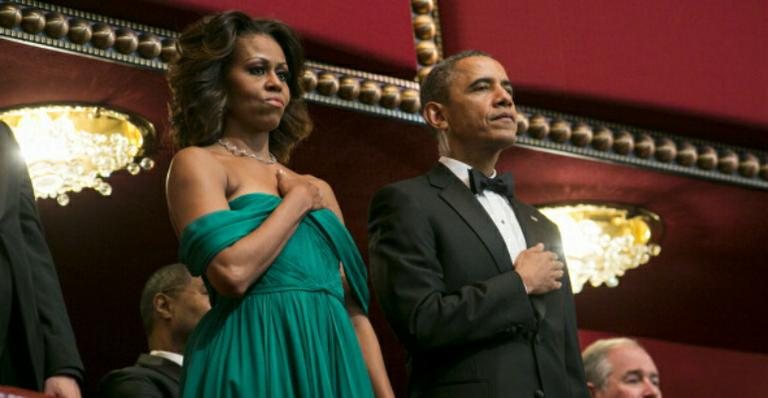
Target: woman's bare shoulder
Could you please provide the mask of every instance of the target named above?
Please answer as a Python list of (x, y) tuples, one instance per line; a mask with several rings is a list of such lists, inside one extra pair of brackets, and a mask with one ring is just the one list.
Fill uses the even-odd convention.
[(174, 155), (169, 168), (169, 173), (173, 174), (180, 173), (185, 174), (190, 173), (195, 174), (202, 173), (207, 174), (213, 172), (224, 172), (223, 167), (212, 150), (204, 147), (190, 146), (180, 150)]
[(196, 147), (188, 147), (179, 151), (173, 158), (169, 167), (166, 182), (166, 192), (170, 202), (175, 203), (179, 201), (185, 202), (194, 197), (193, 201), (204, 198), (215, 198), (219, 195), (225, 199), (230, 178), (226, 168), (211, 149)]
[(189, 146), (181, 149), (174, 154), (173, 158), (173, 162), (205, 161), (214, 161), (215, 157), (212, 150), (208, 147)]
[(179, 234), (192, 221), (203, 215), (213, 211), (227, 208), (226, 194), (228, 177), (226, 170), (212, 150), (202, 147), (187, 147), (177, 152), (171, 161), (166, 182), (166, 193), (169, 210), (174, 227)]

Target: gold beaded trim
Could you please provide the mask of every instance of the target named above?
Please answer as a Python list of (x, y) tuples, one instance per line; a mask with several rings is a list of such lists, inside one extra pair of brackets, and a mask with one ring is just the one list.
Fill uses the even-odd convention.
[[(518, 106), (520, 117), (518, 121), (519, 145), (535, 149), (634, 166), (761, 189), (768, 189), (768, 152), (753, 150), (707, 141), (698, 140), (540, 109)], [(27, 44), (32, 44), (161, 71), (167, 70), (167, 64), (177, 56), (175, 45), (178, 33), (30, 0), (0, 1), (0, 36)], [(305, 91), (305, 99), (310, 102), (386, 117), (417, 124), (425, 124), (419, 113), (419, 88), (416, 82), (313, 62), (308, 62), (300, 83)], [(433, 37), (438, 60), (440, 56), (438, 27), (435, 1), (412, 0), (415, 35), (430, 37), (432, 30), (416, 23), (416, 16), (432, 15), (436, 32)], [(428, 73), (428, 65), (418, 71)]]
[(31, 0), (18, 0), (13, 2), (0, 0), (0, 36), (25, 43), (33, 43), (64, 51), (87, 55), (131, 65), (164, 70), (169, 62), (177, 57), (175, 45), (177, 34), (171, 31), (146, 26)]
[(300, 82), (305, 92), (304, 98), (309, 101), (378, 115), (391, 117), (415, 123), (424, 123), (420, 115), (419, 88), (418, 84), (410, 81), (313, 62), (307, 62), (305, 71)]
[(442, 41), (440, 30), (439, 15), (438, 11), (437, 0), (411, 0), (411, 5), (412, 25), (414, 33), (417, 62), (417, 70), (416, 81), (422, 81), (431, 70), (433, 66), (443, 58)]
[(762, 189), (768, 189), (768, 152), (760, 151), (637, 128), (614, 123), (609, 123), (541, 109), (518, 106), (518, 144), (532, 148), (629, 165)]

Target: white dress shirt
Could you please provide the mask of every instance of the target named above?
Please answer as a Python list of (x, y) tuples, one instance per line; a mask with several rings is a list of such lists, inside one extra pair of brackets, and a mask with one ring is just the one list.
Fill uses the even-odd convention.
[[(475, 195), (478, 201), (493, 221), (501, 235), (506, 245), (510, 256), (510, 262), (513, 262), (521, 252), (527, 248), (524, 236), (521, 227), (511, 206), (507, 197), (490, 190), (486, 190)], [(470, 166), (458, 160), (443, 156), (438, 160), (455, 174), (463, 183), (469, 187), (469, 174)], [(496, 177), (495, 169), (493, 173), (490, 177)]]
[(179, 365), (179, 366), (183, 366), (183, 355), (176, 353), (167, 351), (157, 350), (150, 351), (150, 355), (155, 356), (162, 357), (171, 361)]

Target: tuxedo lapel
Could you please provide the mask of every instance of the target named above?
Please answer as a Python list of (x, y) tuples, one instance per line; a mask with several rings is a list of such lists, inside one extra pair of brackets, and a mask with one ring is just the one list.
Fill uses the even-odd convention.
[(493, 258), (499, 272), (505, 272), (511, 270), (511, 260), (504, 241), (492, 220), (468, 188), (447, 168), (440, 163), (429, 172), (428, 177), (431, 184), (440, 190), (439, 195), (464, 221), (475, 233), (486, 247)]
[[(514, 198), (510, 196), (509, 200), (512, 208), (521, 227), (526, 243), (526, 247), (531, 247), (540, 242), (545, 243), (545, 247), (549, 242), (549, 239), (547, 239), (546, 232), (542, 226), (541, 221), (538, 216), (534, 215), (530, 210)], [(547, 307), (545, 297), (547, 295), (530, 295), (529, 298), (539, 320), (544, 319), (547, 312)], [(552, 250), (548, 246), (544, 250)]]
[(3, 222), (5, 218), (17, 211), (18, 201), (18, 184), (17, 180), (20, 172), (16, 164), (19, 160), (18, 149), (10, 130), (4, 123), (0, 122), (0, 222)]
[(524, 205), (512, 197), (510, 201), (522, 230), (525, 238), (527, 247), (531, 247), (539, 243), (545, 243), (545, 250), (555, 251), (560, 247), (553, 247), (551, 231), (547, 226), (546, 220), (540, 215), (530, 210), (530, 207)]

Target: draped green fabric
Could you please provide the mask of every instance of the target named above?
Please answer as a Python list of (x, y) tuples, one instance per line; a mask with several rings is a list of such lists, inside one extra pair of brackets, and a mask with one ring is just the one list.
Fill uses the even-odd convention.
[[(248, 290), (244, 297), (235, 299), (219, 296), (207, 283), (214, 308), (201, 320), (187, 344), (182, 385), (182, 397), (368, 397), (373, 396), (369, 377), (351, 321), (344, 305), (344, 293), (338, 269), (342, 262), (354, 299), (366, 313), (369, 299), (364, 265), (349, 233), (331, 211), (324, 209), (311, 212), (302, 221), (271, 266)], [(280, 203), (281, 198), (269, 194), (253, 193), (241, 196), (230, 202), (230, 209), (207, 214), (194, 221), (183, 231), (180, 241), (180, 258), (189, 268), (193, 275), (205, 275), (206, 265), (220, 252), (258, 227)]]

